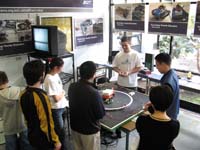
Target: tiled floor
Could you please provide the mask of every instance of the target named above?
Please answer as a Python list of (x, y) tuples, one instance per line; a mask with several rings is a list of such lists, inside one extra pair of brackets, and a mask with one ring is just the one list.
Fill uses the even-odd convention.
[[(181, 109), (178, 120), (179, 119), (181, 126), (180, 132), (178, 137), (175, 139), (174, 144), (177, 150), (200, 150), (200, 114), (198, 114), (185, 110)], [(103, 150), (125, 150), (125, 136), (126, 135), (122, 134), (122, 138), (118, 140), (119, 141), (115, 143), (114, 142), (112, 146), (108, 146), (102, 145), (101, 148)], [(139, 140), (139, 137), (136, 131), (133, 131), (130, 135), (129, 144), (130, 142), (129, 149), (132, 150), (136, 150), (137, 145)], [(72, 150), (71, 140), (68, 140), (69, 150)], [(4, 145), (0, 145), (0, 150), (4, 150)]]

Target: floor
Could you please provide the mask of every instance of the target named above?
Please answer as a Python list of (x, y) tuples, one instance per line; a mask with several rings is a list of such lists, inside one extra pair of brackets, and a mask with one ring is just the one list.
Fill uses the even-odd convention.
[[(180, 132), (178, 137), (175, 139), (174, 144), (177, 150), (200, 150), (200, 141), (199, 143), (200, 137), (200, 114), (198, 114), (185, 110), (181, 109), (178, 120), (179, 119), (181, 126)], [(122, 133), (122, 137), (111, 144), (109, 146), (101, 145), (101, 150), (125, 150), (125, 134)], [(129, 149), (130, 150), (136, 150), (139, 139), (139, 137), (136, 131), (132, 131), (134, 132), (131, 132), (129, 142), (130, 142)], [(70, 137), (67, 141), (67, 142), (69, 146), (69, 150), (72, 150), (71, 138)], [(4, 145), (0, 145), (0, 150), (5, 150)]]

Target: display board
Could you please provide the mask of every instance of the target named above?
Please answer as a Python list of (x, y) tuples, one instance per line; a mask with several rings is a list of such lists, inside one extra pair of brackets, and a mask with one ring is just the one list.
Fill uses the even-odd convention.
[(149, 17), (148, 32), (150, 33), (167, 34), (174, 35), (186, 35), (187, 33), (188, 20), (189, 14), (190, 2), (183, 2), (181, 3), (175, 2), (171, 3), (150, 3), (149, 6)]
[(196, 36), (200, 36), (200, 1), (197, 2), (196, 16), (195, 22), (194, 35)]
[(58, 29), (66, 35), (66, 49), (69, 53), (70, 52), (73, 50), (72, 37), (72, 17), (40, 17), (40, 24), (43, 25), (53, 25), (58, 27)]
[(103, 41), (103, 18), (85, 18), (83, 19), (75, 19), (75, 43), (76, 47), (87, 45), (98, 43), (104, 42)]
[[(22, 0), (19, 1), (15, 0), (1, 0), (0, 3), (0, 8), (1, 12), (16, 12), (14, 13), (21, 12), (38, 12), (38, 11), (43, 12), (58, 11), (62, 11), (66, 9), (64, 8), (93, 8), (93, 0), (53, 0), (55, 1), (49, 0), (30, 0), (32, 1)], [(33, 8), (35, 9), (30, 9)]]
[(21, 19), (23, 20), (17, 19), (19, 20), (0, 20), (0, 56), (8, 55), (12, 55), (22, 53), (27, 53), (32, 51), (31, 38), (31, 25), (34, 24), (31, 20), (27, 19)]
[(136, 3), (138, 4), (116, 4), (115, 7), (115, 29), (125, 30), (134, 31), (140, 31), (144, 32), (144, 20), (145, 8), (145, 4), (141, 3)]

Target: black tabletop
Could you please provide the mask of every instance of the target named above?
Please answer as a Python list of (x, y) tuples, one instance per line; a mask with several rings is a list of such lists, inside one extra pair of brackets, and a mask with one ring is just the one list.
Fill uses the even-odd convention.
[[(144, 93), (134, 92), (136, 93), (132, 96), (133, 100), (133, 101), (130, 106), (127, 107), (123, 109), (112, 111), (106, 111), (106, 115), (104, 117), (101, 121), (102, 128), (103, 127), (107, 129), (112, 131), (116, 129), (123, 125), (125, 123), (129, 121), (135, 117), (140, 113), (142, 112), (142, 108), (145, 103), (149, 100), (147, 95), (143, 94)], [(131, 91), (128, 89), (126, 89), (122, 87), (118, 87), (115, 85), (114, 84), (114, 88), (120, 91), (120, 90), (128, 93)]]

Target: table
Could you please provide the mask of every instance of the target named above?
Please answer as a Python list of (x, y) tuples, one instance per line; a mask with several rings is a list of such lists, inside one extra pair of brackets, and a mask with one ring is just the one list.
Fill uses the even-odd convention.
[[(189, 91), (199, 93), (200, 91), (200, 81), (199, 83), (200, 77), (198, 76), (193, 76), (191, 80), (186, 79), (188, 78), (183, 77), (179, 79), (179, 85), (180, 89), (188, 90)], [(138, 76), (142, 78), (146, 78), (147, 79), (146, 86), (146, 94), (150, 93), (149, 92), (150, 87), (150, 83), (151, 81), (155, 82), (160, 83), (160, 78), (161, 80), (162, 76), (161, 74), (153, 73), (152, 73), (148, 75), (143, 74), (139, 73)]]
[[(102, 120), (100, 120), (101, 126), (105, 129), (111, 131), (118, 129), (128, 122), (129, 122), (134, 118), (143, 112), (143, 110), (142, 109), (144, 104), (149, 101), (149, 99), (147, 95), (135, 91), (135, 94), (131, 96), (133, 99), (132, 103), (127, 107), (122, 109), (116, 110), (108, 110), (107, 109), (106, 114)], [(123, 87), (121, 87), (111, 83), (111, 84), (106, 85), (107, 88), (113, 88), (119, 91), (122, 91), (128, 93), (132, 91)], [(126, 150), (128, 150), (129, 146), (129, 133), (126, 132)], [(118, 95), (117, 95), (115, 96), (120, 96)], [(122, 99), (121, 99), (122, 101), (124, 100)], [(127, 98), (129, 97), (128, 95)], [(122, 95), (124, 96), (126, 95)], [(124, 98), (126, 97), (122, 97)]]
[(106, 111), (106, 115), (104, 117), (100, 122), (103, 128), (110, 130), (108, 131), (113, 131), (121, 127), (122, 125), (131, 120), (135, 117), (139, 115), (139, 114), (143, 112), (142, 108), (145, 103), (149, 101), (148, 96), (138, 92), (134, 92), (136, 93), (132, 96), (133, 100), (132, 104), (129, 106), (125, 108), (120, 110), (110, 111)]

